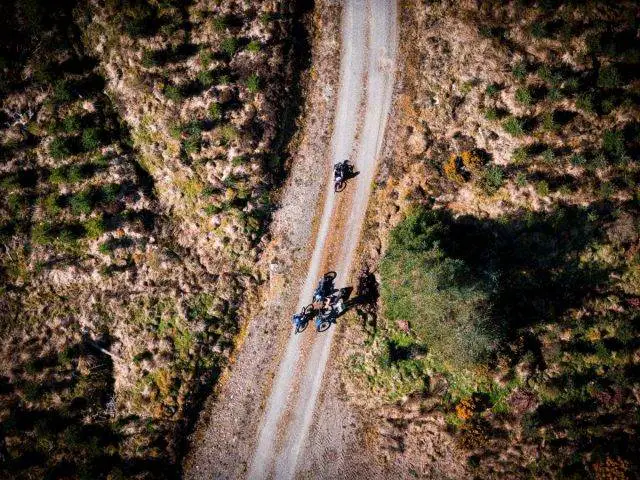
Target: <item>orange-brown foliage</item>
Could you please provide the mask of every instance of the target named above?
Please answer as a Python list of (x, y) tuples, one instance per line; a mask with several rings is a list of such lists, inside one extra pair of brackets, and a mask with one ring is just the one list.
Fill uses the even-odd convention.
[(627, 474), (628, 466), (626, 461), (618, 457), (608, 457), (602, 462), (598, 462), (593, 465), (594, 475), (597, 480), (625, 480), (628, 478)]

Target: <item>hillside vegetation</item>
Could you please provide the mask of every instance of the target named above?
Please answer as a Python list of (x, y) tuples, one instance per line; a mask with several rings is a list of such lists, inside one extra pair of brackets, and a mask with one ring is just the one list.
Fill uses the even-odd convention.
[(242, 321), (264, 277), (258, 261), (273, 206), (275, 189), (284, 177), (284, 159), (297, 111), (299, 62), (293, 58), (302, 34), (299, 8), (277, 2), (158, 2), (154, 1), (94, 2), (63, 0), (45, 3), (30, 1), (6, 2), (0, 21), (0, 126), (0, 243), (0, 335), (0, 476), (7, 478), (169, 478), (177, 476), (184, 442), (205, 396), (210, 394), (233, 352)]
[[(633, 2), (517, 2), (452, 3), (446, 2), (406, 2), (403, 18), (405, 86), (398, 98), (394, 156), (381, 169), (370, 218), (364, 263), (377, 266), (380, 296), (376, 314), (367, 313), (359, 339), (355, 335), (347, 352), (353, 399), (362, 391), (371, 392), (364, 404), (377, 412), (381, 447), (388, 459), (417, 477), (522, 478), (635, 478), (638, 474), (638, 309), (640, 305), (640, 200), (638, 158), (640, 144), (638, 6)], [(445, 458), (457, 459), (459, 467), (446, 462)], [(446, 430), (449, 440), (437, 435)]]

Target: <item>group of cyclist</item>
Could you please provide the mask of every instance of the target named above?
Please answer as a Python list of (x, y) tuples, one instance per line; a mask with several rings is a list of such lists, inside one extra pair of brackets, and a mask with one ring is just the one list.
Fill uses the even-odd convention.
[[(295, 328), (295, 333), (299, 333), (305, 330), (311, 319), (315, 318), (316, 331), (321, 332), (327, 330), (345, 310), (345, 306), (343, 296), (341, 291), (335, 288), (334, 281), (336, 276), (336, 272), (329, 272), (323, 276), (314, 292), (312, 303), (304, 307), (301, 312), (293, 315), (292, 322)], [(335, 192), (341, 192), (346, 186), (346, 181), (354, 176), (354, 172), (353, 165), (347, 160), (334, 165), (334, 188)]]
[(300, 333), (306, 328), (310, 320), (315, 317), (316, 331), (321, 332), (327, 330), (345, 310), (345, 306), (343, 296), (341, 291), (335, 288), (334, 281), (336, 274), (335, 272), (329, 272), (322, 277), (313, 295), (312, 303), (303, 308), (301, 312), (293, 316), (292, 321), (295, 328), (295, 333)]

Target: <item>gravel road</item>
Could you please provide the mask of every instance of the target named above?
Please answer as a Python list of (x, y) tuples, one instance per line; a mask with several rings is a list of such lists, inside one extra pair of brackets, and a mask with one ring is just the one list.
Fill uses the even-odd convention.
[[(342, 45), (339, 95), (332, 141), (332, 164), (350, 157), (360, 174), (349, 184), (350, 196), (337, 206), (330, 181), (311, 263), (298, 305), (299, 309), (309, 302), (316, 284), (324, 271), (333, 270), (337, 271), (336, 285), (343, 286), (347, 284), (365, 215), (376, 165), (382, 144), (386, 122), (392, 100), (397, 36), (397, 6), (393, 0), (351, 0), (344, 3), (342, 30)], [(321, 388), (335, 330), (331, 329), (323, 334), (307, 333), (312, 335), (312, 345), (301, 346), (300, 336), (292, 336), (278, 371), (265, 413), (248, 478), (253, 479), (274, 477), (278, 479), (294, 478), (299, 457), (313, 419), (314, 410)], [(296, 369), (296, 365), (303, 360), (306, 368)], [(342, 222), (333, 221), (339, 216), (343, 218)]]

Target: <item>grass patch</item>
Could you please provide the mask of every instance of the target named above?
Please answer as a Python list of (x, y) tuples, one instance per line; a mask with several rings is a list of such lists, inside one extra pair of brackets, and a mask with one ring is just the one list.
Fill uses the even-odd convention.
[(515, 137), (522, 137), (525, 133), (524, 123), (523, 120), (513, 116), (509, 116), (502, 124), (504, 130), (509, 134)]

